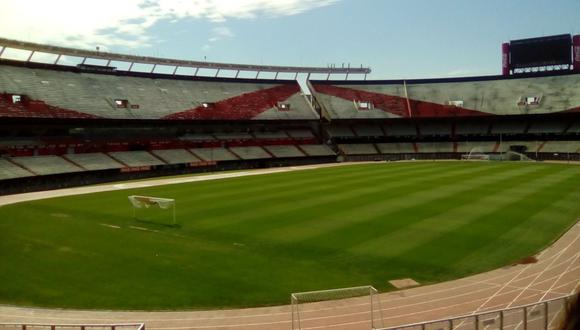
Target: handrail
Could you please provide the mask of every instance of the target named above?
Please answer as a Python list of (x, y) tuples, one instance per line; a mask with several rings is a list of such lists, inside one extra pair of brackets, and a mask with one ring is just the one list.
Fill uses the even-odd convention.
[(575, 293), (570, 295), (569, 295), (551, 299), (528, 304), (514, 307), (493, 310), (470, 314), (466, 314), (452, 317), (448, 318), (444, 318), (435, 320), (425, 321), (408, 324), (401, 325), (388, 327), (377, 329), (378, 330), (392, 330), (406, 328), (423, 326), (429, 324), (444, 322), (446, 322), (473, 317), (477, 317), (490, 314), (505, 312), (516, 310), (526, 309), (526, 308), (543, 304), (547, 304), (555, 301), (562, 300), (567, 301), (580, 293)]

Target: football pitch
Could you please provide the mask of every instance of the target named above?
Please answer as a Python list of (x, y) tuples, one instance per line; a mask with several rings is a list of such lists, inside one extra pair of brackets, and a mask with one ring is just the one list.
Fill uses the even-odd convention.
[[(423, 284), (449, 280), (515, 263), (542, 250), (574, 224), (580, 215), (580, 166), (555, 164), (492, 162), (414, 162), (363, 164), (116, 191), (41, 200), (0, 207), (0, 304), (91, 309), (153, 310), (168, 309), (211, 309), (289, 304), (289, 293), (364, 285), (373, 285), (381, 291), (391, 290), (388, 280), (411, 278)], [(127, 195), (142, 195), (176, 199), (177, 227), (164, 222), (164, 215), (159, 209), (155, 219), (134, 219)]]

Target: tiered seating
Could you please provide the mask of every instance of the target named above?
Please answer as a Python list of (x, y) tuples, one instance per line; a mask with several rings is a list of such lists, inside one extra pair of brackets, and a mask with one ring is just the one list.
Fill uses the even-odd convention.
[(186, 134), (180, 137), (180, 140), (189, 141), (210, 141), (215, 140), (214, 136), (210, 134), (196, 133), (189, 133), (191, 134)]
[(409, 123), (400, 123), (398, 124), (384, 125), (383, 128), (388, 136), (416, 136), (417, 134), (417, 130), (415, 126), (415, 124)]
[(374, 146), (373, 144), (340, 144), (338, 146), (342, 153), (346, 155), (366, 155), (377, 154), (377, 150)]
[(535, 152), (541, 147), (542, 143), (541, 141), (503, 141), (499, 146), (497, 150), (497, 152), (505, 152), (510, 150), (510, 147), (515, 146), (525, 146), (526, 148), (526, 152)]
[(485, 135), (488, 133), (489, 125), (488, 123), (482, 122), (471, 122), (469, 123), (459, 123), (456, 125), (456, 129), (455, 131), (456, 135)]
[(338, 125), (330, 127), (329, 127), (328, 131), (331, 137), (354, 137), (355, 135), (353, 131), (351, 130), (349, 126), (345, 125)]
[(419, 153), (450, 153), (454, 152), (454, 144), (451, 142), (426, 142), (422, 143), (417, 143), (417, 149)]
[(303, 139), (307, 139), (314, 138), (315, 137), (312, 131), (305, 129), (290, 129), (286, 131), (290, 137), (295, 138)]
[(477, 141), (473, 142), (457, 142), (457, 153), (468, 153), (474, 151), (486, 153), (490, 153), (494, 152), (498, 142), (492, 141)]
[(497, 122), (492, 125), (492, 133), (495, 134), (523, 134), (526, 127), (526, 124), (523, 122)]
[(566, 132), (569, 133), (576, 133), (580, 134), (580, 120), (579, 120), (574, 123), (574, 124), (570, 126)]
[(306, 155), (295, 146), (291, 145), (275, 145), (273, 146), (266, 146), (265, 149), (277, 158), (286, 158), (303, 157)]
[(450, 136), (451, 134), (451, 125), (446, 123), (423, 123), (419, 125), (419, 130), (422, 136)]
[(533, 123), (528, 130), (528, 133), (538, 134), (559, 133), (563, 133), (567, 126), (567, 123), (564, 121), (539, 121)]
[(552, 153), (580, 153), (580, 141), (547, 141), (541, 149), (541, 152)]
[(201, 160), (186, 150), (184, 149), (168, 149), (166, 150), (156, 150), (152, 151), (153, 154), (168, 164), (183, 164), (199, 162)]
[(43, 101), (31, 100), (23, 100), (23, 103), (14, 104), (10, 101), (11, 96), (7, 94), (0, 94), (0, 117), (36, 118), (98, 118), (97, 116), (65, 109), (50, 105), (45, 104)]
[(381, 154), (398, 154), (411, 153), (415, 153), (415, 151), (414, 147), (412, 143), (377, 143), (376, 146), (379, 150)]
[(249, 160), (258, 159), (262, 159), (273, 158), (270, 154), (260, 147), (254, 146), (250, 146), (246, 147), (230, 147), (230, 151), (238, 156), (242, 159)]
[(33, 176), (34, 174), (14, 164), (9, 161), (4, 159), (0, 159), (0, 180), (2, 180), (22, 177)]
[(309, 156), (334, 156), (336, 155), (334, 151), (329, 147), (326, 145), (300, 145), (299, 147)]
[(248, 133), (244, 132), (222, 132), (218, 133), (213, 134), (217, 139), (222, 140), (249, 140), (253, 139), (252, 135)]
[[(161, 119), (243, 120), (250, 119), (272, 120), (289, 119), (313, 120), (319, 117), (301, 93), (300, 87), (296, 81), (277, 81), (229, 79), (181, 79), (168, 75), (151, 75), (154, 79), (129, 75), (119, 76), (105, 74), (81, 73), (64, 70), (52, 70), (44, 68), (31, 68), (1, 64), (0, 69), (0, 90), (11, 94), (26, 95), (32, 100), (38, 101), (25, 109), (7, 104), (0, 105), (0, 116), (69, 118)], [(279, 102), (289, 104), (288, 108), (281, 112), (277, 107)], [(117, 107), (115, 100), (125, 100), (127, 107)]]
[(82, 154), (68, 154), (63, 156), (63, 157), (87, 170), (99, 170), (120, 168), (124, 167), (124, 166), (103, 153), (86, 153)]
[(353, 128), (357, 136), (366, 137), (379, 137), (384, 135), (384, 134), (380, 126), (376, 125), (372, 125), (368, 124), (370, 125), (354, 125)]
[(196, 148), (194, 149), (190, 149), (191, 152), (199, 158), (205, 161), (223, 161), (238, 160), (240, 159), (225, 148)]
[(21, 157), (17, 157), (10, 159), (15, 163), (29, 170), (30, 171), (39, 175), (44, 175), (76, 172), (83, 171), (83, 169), (64, 159), (58, 156), (54, 156), (43, 156)]
[[(580, 98), (577, 91), (580, 90), (580, 75), (570, 74), (513, 79), (499, 76), (483, 78), (479, 77), (384, 81), (310, 81), (314, 95), (326, 114), (332, 119), (380, 118), (407, 117), (463, 117), (505, 115), (522, 115), (552, 113), (566, 111), (580, 107)], [(372, 103), (373, 109), (361, 111), (355, 103), (360, 101)], [(540, 97), (538, 104), (524, 105), (522, 99)]]
[(254, 132), (254, 136), (258, 139), (272, 139), (270, 140), (279, 139), (288, 139), (288, 135), (283, 131), (266, 131), (262, 132), (258, 131)]
[(149, 166), (164, 165), (165, 163), (159, 159), (155, 157), (146, 151), (121, 151), (117, 152), (108, 152), (109, 156), (126, 165), (130, 167), (140, 167)]

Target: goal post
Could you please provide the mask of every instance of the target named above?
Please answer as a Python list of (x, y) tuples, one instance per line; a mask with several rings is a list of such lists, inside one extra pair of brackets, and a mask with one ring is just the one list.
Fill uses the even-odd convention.
[(360, 286), (356, 287), (343, 288), (295, 293), (291, 294), (292, 329), (296, 330), (320, 326), (319, 321), (324, 319), (324, 326), (340, 325), (344, 320), (340, 319), (346, 314), (357, 320), (352, 322), (369, 325), (371, 329), (378, 329), (383, 327), (383, 323), (382, 310), (377, 290), (371, 286)]
[[(163, 198), (147, 196), (133, 195), (127, 196), (132, 206), (133, 214), (133, 218), (137, 220), (146, 220), (156, 222), (164, 222), (157, 218), (165, 219), (169, 218), (171, 225), (176, 225), (176, 204), (175, 199)], [(145, 208), (149, 210), (148, 215), (138, 211), (140, 210), (145, 210)], [(161, 212), (152, 212), (157, 209)], [(159, 214), (153, 214), (155, 213), (161, 213)]]

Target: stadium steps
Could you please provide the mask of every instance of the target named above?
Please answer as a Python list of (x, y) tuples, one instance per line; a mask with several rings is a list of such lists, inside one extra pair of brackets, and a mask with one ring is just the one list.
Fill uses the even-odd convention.
[(78, 172), (82, 172), (83, 169), (75, 165), (62, 157), (51, 155), (41, 156), (19, 157), (12, 158), (13, 162), (18, 164), (25, 168), (25, 169), (38, 175), (45, 175)]
[(23, 167), (18, 164), (12, 162), (8, 159), (0, 158), (0, 180), (10, 179), (37, 175), (31, 171), (27, 170)]
[(262, 148), (258, 146), (249, 146), (245, 147), (230, 147), (229, 149), (231, 153), (232, 153), (241, 159), (246, 160), (268, 159), (273, 157), (272, 155)]
[(63, 157), (72, 162), (85, 169), (90, 171), (95, 170), (101, 170), (121, 168), (125, 166), (103, 153), (80, 153), (78, 154), (71, 154), (63, 155)]
[(311, 156), (336, 156), (336, 154), (331, 148), (326, 145), (298, 145), (299, 149), (301, 149), (306, 155)]
[(194, 155), (189, 151), (185, 149), (165, 149), (163, 150), (155, 150), (151, 151), (152, 154), (163, 161), (168, 164), (181, 164), (196, 163), (202, 161)]
[(274, 145), (272, 146), (266, 146), (265, 149), (276, 158), (290, 158), (305, 157), (306, 155), (304, 152), (300, 150), (297, 146), (291, 145), (286, 146), (282, 145)]
[(236, 161), (241, 159), (238, 156), (229, 151), (228, 149), (219, 147), (212, 148), (193, 148), (188, 150), (197, 157), (205, 161)]
[(150, 153), (146, 151), (119, 151), (115, 152), (109, 152), (108, 155), (109, 156), (122, 164), (126, 165), (128, 167), (133, 167), (154, 166), (163, 165), (167, 164), (157, 157)]

